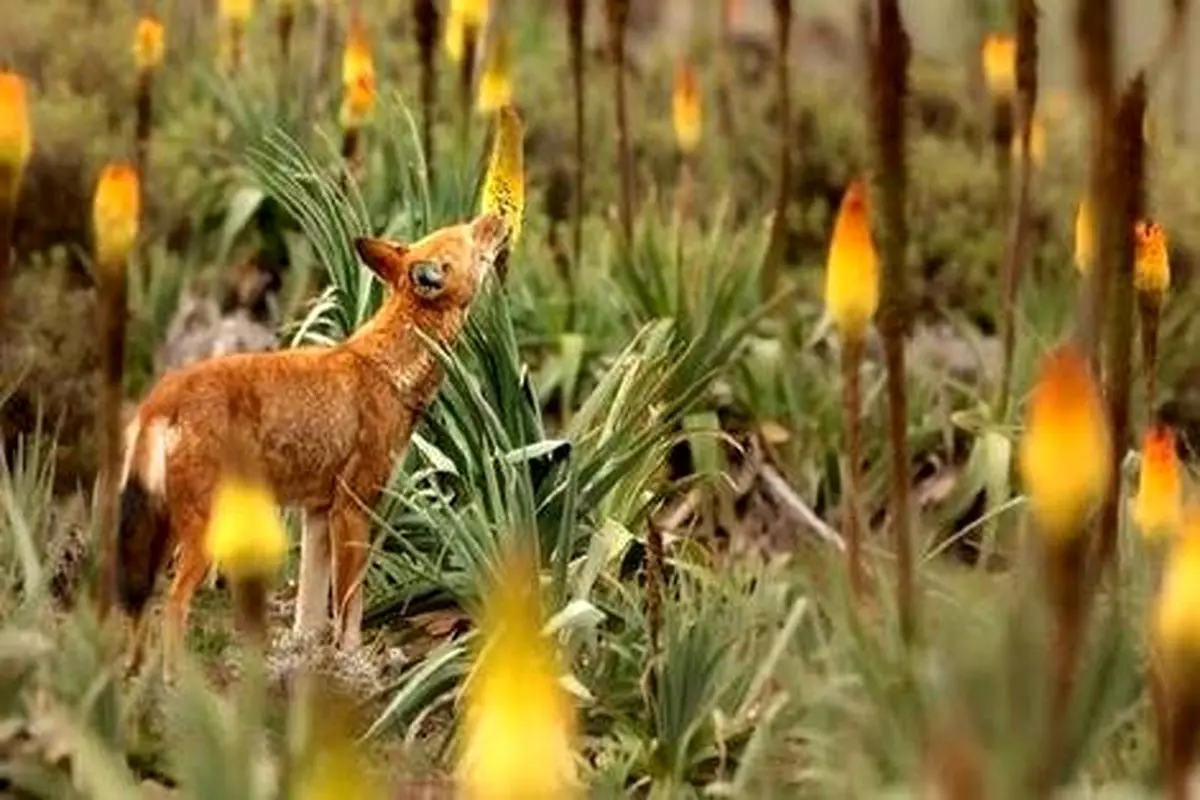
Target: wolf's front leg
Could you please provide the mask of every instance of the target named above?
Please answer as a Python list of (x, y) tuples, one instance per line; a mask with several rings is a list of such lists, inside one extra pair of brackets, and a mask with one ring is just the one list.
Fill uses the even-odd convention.
[(319, 635), (325, 630), (329, 621), (329, 599), (331, 572), (330, 533), (327, 512), (305, 512), (301, 542), (301, 558), (294, 617), (294, 632), (302, 636)]
[(369, 518), (357, 500), (344, 488), (339, 488), (329, 518), (333, 556), (333, 585), (335, 640), (338, 647), (345, 651), (353, 651), (361, 645), (361, 633), (363, 610), (362, 583), (367, 568), (369, 541)]

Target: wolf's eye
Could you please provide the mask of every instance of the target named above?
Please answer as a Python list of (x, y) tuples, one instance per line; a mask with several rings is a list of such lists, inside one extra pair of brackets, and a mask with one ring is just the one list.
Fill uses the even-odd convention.
[(411, 265), (409, 272), (410, 281), (417, 292), (423, 296), (430, 297), (436, 296), (444, 289), (446, 271), (444, 265), (433, 261), (420, 261)]

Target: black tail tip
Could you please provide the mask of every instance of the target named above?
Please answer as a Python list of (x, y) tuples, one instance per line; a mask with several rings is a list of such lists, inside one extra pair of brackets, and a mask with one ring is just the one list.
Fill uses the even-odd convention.
[(156, 579), (165, 555), (168, 531), (167, 520), (143, 484), (135, 478), (131, 478), (122, 491), (120, 499), (120, 517), (117, 540), (116, 577), (116, 594), (124, 612), (135, 617), (140, 616), (153, 594)]

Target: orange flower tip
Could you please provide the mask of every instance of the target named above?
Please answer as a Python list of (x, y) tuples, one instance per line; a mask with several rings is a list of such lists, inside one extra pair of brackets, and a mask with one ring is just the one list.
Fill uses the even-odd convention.
[(1173, 536), (1179, 529), (1182, 523), (1182, 481), (1181, 468), (1176, 451), (1174, 431), (1167, 426), (1156, 426), (1147, 431), (1143, 439), (1142, 458), (1137, 493), (1132, 501), (1131, 517), (1141, 532), (1147, 539), (1158, 539)]
[(157, 18), (148, 15), (140, 18), (137, 23), (135, 30), (133, 48), (133, 54), (136, 66), (140, 72), (147, 72), (155, 69), (161, 65), (165, 51), (165, 31), (163, 25)]
[(863, 179), (856, 179), (850, 183), (842, 200), (834, 227), (827, 262), (825, 281), (825, 301), (827, 312), (843, 337), (853, 340), (863, 339), (879, 305), (879, 260), (870, 229), (867, 184)]
[(1170, 287), (1170, 268), (1166, 233), (1161, 224), (1150, 220), (1143, 220), (1135, 224), (1135, 263), (1134, 280), (1136, 290), (1146, 295), (1161, 297)]
[(991, 33), (986, 36), (982, 45), (982, 65), (985, 81), (992, 97), (997, 100), (1010, 100), (1015, 92), (1016, 86), (1016, 60), (1017, 54), (1016, 39), (1009, 33)]
[(693, 66), (685, 61), (681, 61), (676, 70), (672, 102), (674, 126), (677, 144), (682, 152), (687, 153), (693, 152), (698, 145), (702, 134), (702, 107), (697, 74)]
[(21, 76), (13, 72), (0, 71), (0, 202), (9, 203), (15, 200), (16, 191), (32, 150), (32, 137), (27, 100), (26, 85)]
[[(1025, 430), (1021, 440), (1019, 465), (1031, 509), (1040, 529), (1050, 540), (1063, 541), (1077, 537), (1088, 517), (1104, 494), (1111, 479), (1111, 444), (1107, 421), (1100, 395), (1086, 358), (1074, 345), (1063, 345), (1045, 356), (1027, 408)], [(1071, 454), (1071, 468), (1064, 469), (1064, 454)]]
[(106, 165), (101, 171), (93, 201), (93, 228), (96, 262), (104, 272), (120, 271), (132, 252), (138, 233), (140, 210), (140, 190), (138, 173), (131, 164), (120, 162)]

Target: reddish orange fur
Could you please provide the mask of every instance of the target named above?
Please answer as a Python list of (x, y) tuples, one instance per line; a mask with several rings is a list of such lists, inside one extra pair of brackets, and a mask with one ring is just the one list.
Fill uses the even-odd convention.
[[(374, 506), (398, 454), (406, 447), (422, 411), (436, 393), (441, 371), (418, 332), (453, 345), (485, 272), (506, 254), (508, 234), (499, 218), (489, 214), (469, 223), (441, 229), (411, 247), (364, 238), (355, 243), (360, 256), (390, 289), (378, 313), (347, 341), (333, 348), (308, 348), (216, 358), (165, 375), (141, 404), (127, 430), (126, 481), (139, 481), (162, 515), (178, 560), (164, 613), (164, 651), (170, 666), (182, 648), (190, 600), (210, 569), (203, 542), (211, 500), (225, 449), (234, 433), (254, 450), (281, 505), (303, 507), (306, 516), (296, 628), (313, 631), (328, 618), (326, 584), (332, 567), (334, 634), (340, 647), (358, 646), (361, 621), (361, 579), (367, 565), (370, 508)], [(122, 534), (136, 537), (156, 526), (122, 523)], [(127, 542), (129, 553), (150, 550), (149, 543)], [(139, 621), (141, 608), (127, 609)]]

